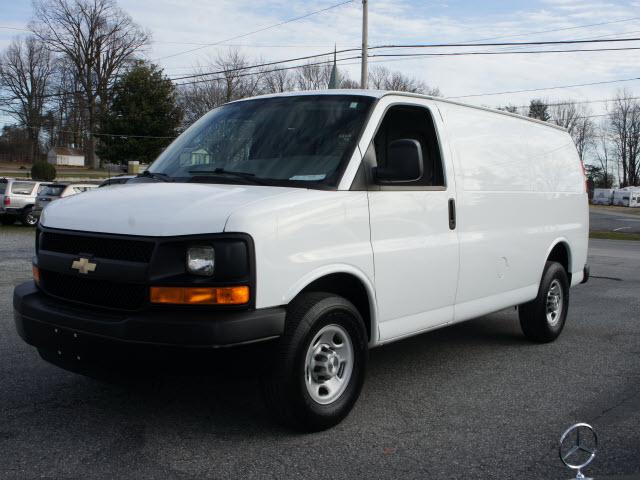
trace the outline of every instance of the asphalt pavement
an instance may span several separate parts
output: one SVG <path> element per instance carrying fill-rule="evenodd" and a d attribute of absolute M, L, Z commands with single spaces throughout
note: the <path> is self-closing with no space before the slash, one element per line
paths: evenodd
<path fill-rule="evenodd" d="M 602 231 L 628 233 L 640 233 L 640 215 L 637 214 L 621 212 L 617 210 L 609 210 L 602 208 L 598 208 L 590 207 L 590 229 L 593 231 Z"/>
<path fill-rule="evenodd" d="M 33 254 L 33 230 L 18 227 L 0 228 L 0 478 L 103 479 L 123 478 L 152 479 L 305 478 L 339 479 L 516 478 L 563 479 L 572 477 L 557 458 L 557 440 L 564 429 L 578 421 L 593 423 L 601 443 L 596 459 L 585 472 L 594 476 L 640 474 L 640 242 L 592 240 L 590 245 L 591 281 L 572 290 L 571 303 L 566 329 L 556 342 L 540 346 L 526 342 L 519 329 L 516 312 L 511 309 L 373 350 L 364 390 L 352 414 L 338 427 L 322 433 L 303 435 L 284 430 L 269 419 L 255 378 L 233 378 L 168 376 L 122 385 L 106 384 L 59 369 L 42 361 L 34 349 L 22 342 L 14 330 L 11 302 L 12 287 L 30 277 L 30 259 Z"/>

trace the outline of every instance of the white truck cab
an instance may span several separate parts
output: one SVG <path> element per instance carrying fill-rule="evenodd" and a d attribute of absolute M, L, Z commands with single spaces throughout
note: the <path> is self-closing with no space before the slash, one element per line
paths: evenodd
<path fill-rule="evenodd" d="M 272 341 L 273 353 L 263 387 L 271 410 L 283 422 L 302 430 L 320 430 L 336 424 L 347 415 L 362 389 L 369 348 L 518 305 L 523 335 L 536 342 L 551 342 L 561 333 L 566 320 L 570 288 L 587 280 L 588 205 L 584 174 L 574 143 L 565 130 L 527 118 L 435 98 L 396 92 L 336 90 L 264 96 L 233 102 L 211 111 L 175 140 L 145 172 L 130 183 L 59 200 L 44 210 L 37 233 L 34 281 L 17 287 L 13 296 L 18 333 L 50 361 L 67 368 L 126 345 L 130 350 L 149 346 L 209 349 Z"/>

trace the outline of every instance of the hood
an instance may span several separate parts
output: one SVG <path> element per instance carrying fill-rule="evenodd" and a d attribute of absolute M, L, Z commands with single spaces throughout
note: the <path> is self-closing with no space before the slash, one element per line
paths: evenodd
<path fill-rule="evenodd" d="M 46 207 L 41 218 L 41 224 L 46 227 L 81 231 L 150 236 L 168 236 L 223 232 L 229 215 L 236 209 L 267 198 L 288 193 L 295 189 L 279 187 L 244 185 L 173 183 L 158 182 L 126 184 L 96 189 L 55 201 Z"/>

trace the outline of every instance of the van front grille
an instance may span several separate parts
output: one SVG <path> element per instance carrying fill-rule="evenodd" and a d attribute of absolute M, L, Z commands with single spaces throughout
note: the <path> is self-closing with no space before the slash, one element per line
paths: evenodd
<path fill-rule="evenodd" d="M 149 241 L 95 236 L 71 234 L 63 234 L 45 231 L 41 234 L 39 248 L 44 250 L 75 255 L 88 255 L 99 258 L 137 262 L 149 263 L 154 249 L 154 243 Z"/>
<path fill-rule="evenodd" d="M 81 277 L 49 271 L 40 271 L 40 286 L 46 293 L 59 298 L 75 302 L 109 308 L 128 310 L 135 310 L 140 308 L 146 303 L 148 288 L 144 285 L 121 283 L 116 283 L 109 281 Z"/>

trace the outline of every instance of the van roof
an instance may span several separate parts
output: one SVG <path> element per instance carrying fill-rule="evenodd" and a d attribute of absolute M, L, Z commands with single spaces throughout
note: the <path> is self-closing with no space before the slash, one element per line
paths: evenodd
<path fill-rule="evenodd" d="M 391 95 L 426 99 L 438 102 L 451 104 L 490 112 L 512 117 L 528 121 L 567 132 L 565 128 L 537 119 L 501 110 L 460 102 L 450 99 L 408 92 L 383 90 L 355 89 L 328 89 L 326 90 L 318 90 L 298 91 L 261 95 L 237 100 L 231 103 L 246 101 L 257 98 L 287 97 L 298 96 L 323 95 L 350 95 L 372 97 L 376 99 Z"/>

